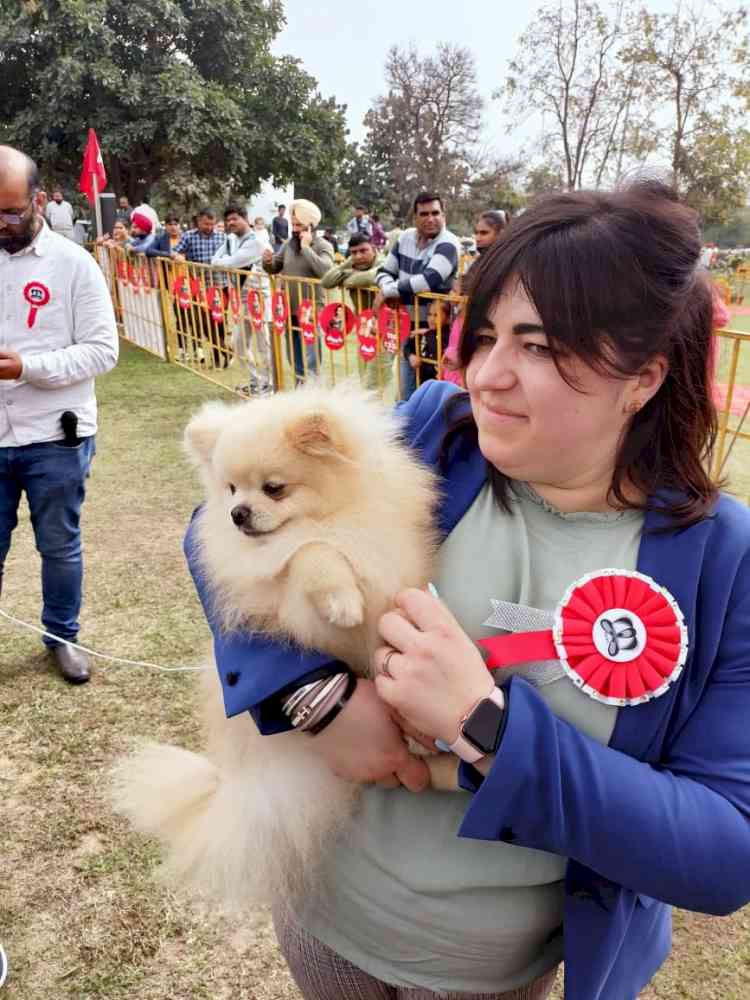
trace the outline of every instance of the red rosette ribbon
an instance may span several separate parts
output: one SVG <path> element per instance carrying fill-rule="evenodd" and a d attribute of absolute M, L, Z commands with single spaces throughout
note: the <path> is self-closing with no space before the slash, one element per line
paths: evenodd
<path fill-rule="evenodd" d="M 135 264 L 131 262 L 128 265 L 128 280 L 134 294 L 139 294 L 140 290 L 140 278 L 139 271 Z"/>
<path fill-rule="evenodd" d="M 570 586 L 556 610 L 553 634 L 556 650 L 564 669 L 573 682 L 594 699 L 612 705 L 637 705 L 662 695 L 682 672 L 688 649 L 687 631 L 681 610 L 672 595 L 649 577 L 640 573 L 611 570 L 588 575 Z"/>
<path fill-rule="evenodd" d="M 401 344 L 407 340 L 411 331 L 411 319 L 408 311 L 404 306 L 395 310 L 383 305 L 378 312 L 378 327 L 381 342 L 385 350 L 392 354 L 398 353 Z"/>
<path fill-rule="evenodd" d="M 117 276 L 120 281 L 127 283 L 128 277 L 127 261 L 120 257 L 117 261 L 116 266 Z"/>
<path fill-rule="evenodd" d="M 355 315 L 351 309 L 343 303 L 333 302 L 326 306 L 319 315 L 319 324 L 324 334 L 324 341 L 329 350 L 339 350 L 343 348 L 346 337 L 352 330 L 356 323 Z"/>
<path fill-rule="evenodd" d="M 273 293 L 272 300 L 272 325 L 277 335 L 281 336 L 285 333 L 289 310 L 285 292 L 278 290 Z"/>
<path fill-rule="evenodd" d="M 356 319 L 357 325 L 357 336 L 359 344 L 359 354 L 363 361 L 368 363 L 374 360 L 377 355 L 377 329 L 375 317 L 372 310 L 368 309 L 357 315 Z"/>
<path fill-rule="evenodd" d="M 26 301 L 30 307 L 27 319 L 27 326 L 30 330 L 34 326 L 38 310 L 48 304 L 50 300 L 50 292 L 48 287 L 41 282 L 37 281 L 31 281 L 26 284 L 23 290 L 23 294 Z"/>
<path fill-rule="evenodd" d="M 224 317 L 224 309 L 223 296 L 221 290 L 215 286 L 211 286 L 206 289 L 205 295 L 210 314 L 214 322 L 218 323 L 223 321 Z"/>
<path fill-rule="evenodd" d="M 191 297 L 189 280 L 185 277 L 178 277 L 173 281 L 172 291 L 177 300 L 178 306 L 183 310 L 189 308 Z"/>
<path fill-rule="evenodd" d="M 683 671 L 688 649 L 688 633 L 682 612 L 673 596 L 651 578 L 638 572 L 615 569 L 606 569 L 582 577 L 570 586 L 555 610 L 553 629 L 519 633 L 479 640 L 479 644 L 489 652 L 487 664 L 490 669 L 531 661 L 558 658 L 567 676 L 592 699 L 610 705 L 622 707 L 642 704 L 665 693 Z"/>
<path fill-rule="evenodd" d="M 146 292 L 150 292 L 152 287 L 151 282 L 151 274 L 148 262 L 144 260 L 140 265 L 140 278 L 142 286 Z"/>
<path fill-rule="evenodd" d="M 248 312 L 253 330 L 257 333 L 261 332 L 264 318 L 263 305 L 261 294 L 258 289 L 252 289 L 248 291 L 246 302 Z"/>
<path fill-rule="evenodd" d="M 228 301 L 229 307 L 233 321 L 237 322 L 239 319 L 241 311 L 241 299 L 240 294 L 237 288 L 233 286 L 230 286 L 228 292 Z"/>
<path fill-rule="evenodd" d="M 304 342 L 308 344 L 315 343 L 315 329 L 314 306 L 312 300 L 308 299 L 303 299 L 299 304 L 297 312 L 298 323 L 302 336 Z"/>

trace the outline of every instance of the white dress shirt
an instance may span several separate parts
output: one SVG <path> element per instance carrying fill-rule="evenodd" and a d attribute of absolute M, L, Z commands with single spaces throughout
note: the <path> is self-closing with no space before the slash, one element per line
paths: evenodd
<path fill-rule="evenodd" d="M 249 269 L 260 262 L 264 247 L 252 227 L 244 236 L 238 237 L 234 234 L 228 234 L 223 243 L 214 255 L 211 261 L 212 265 L 221 265 L 232 268 Z"/>
<path fill-rule="evenodd" d="M 72 236 L 74 225 L 73 210 L 71 204 L 65 201 L 58 203 L 53 200 L 47 204 L 46 211 L 46 218 L 53 231 L 61 233 L 67 236 Z"/>
<path fill-rule="evenodd" d="M 91 436 L 97 431 L 97 410 L 93 378 L 114 368 L 118 355 L 117 330 L 110 295 L 101 270 L 87 251 L 43 225 L 32 244 L 24 250 L 12 255 L 0 249 L 0 350 L 20 353 L 23 367 L 19 380 L 0 380 L 0 447 L 13 447 L 62 439 L 60 416 L 66 409 L 77 413 L 79 437 Z"/>

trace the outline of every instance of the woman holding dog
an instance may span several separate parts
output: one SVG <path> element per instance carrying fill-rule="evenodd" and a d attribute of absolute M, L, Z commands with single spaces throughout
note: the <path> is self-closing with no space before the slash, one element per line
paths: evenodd
<path fill-rule="evenodd" d="M 305 1000 L 425 1000 L 430 997 L 534 1000 L 550 995 L 558 964 L 564 959 L 567 1000 L 629 1000 L 637 995 L 670 953 L 672 905 L 716 915 L 730 913 L 750 900 L 750 511 L 719 493 L 705 470 L 717 425 L 710 384 L 711 291 L 699 269 L 701 242 L 696 216 L 661 185 L 645 182 L 613 194 L 579 192 L 549 196 L 512 221 L 504 237 L 476 264 L 459 357 L 468 391 L 430 381 L 402 407 L 405 434 L 419 455 L 443 473 L 442 538 L 435 580 L 437 594 L 405 591 L 381 622 L 376 681 L 361 681 L 308 748 L 353 782 L 369 783 L 353 830 L 329 846 L 322 889 L 276 917 L 281 946 Z M 250 709 L 264 733 L 288 727 L 280 701 L 326 659 L 242 635 L 216 633 L 216 653 L 229 715 Z M 427 767 L 406 749 L 403 733 L 458 755 L 461 793 L 426 792 Z"/>

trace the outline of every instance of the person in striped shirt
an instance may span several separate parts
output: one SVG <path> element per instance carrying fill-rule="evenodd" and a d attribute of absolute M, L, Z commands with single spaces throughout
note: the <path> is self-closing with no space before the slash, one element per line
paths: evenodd
<path fill-rule="evenodd" d="M 379 291 L 372 308 L 377 311 L 383 303 L 393 307 L 402 304 L 413 307 L 415 295 L 427 292 L 450 294 L 458 267 L 460 248 L 459 239 L 447 229 L 444 207 L 440 195 L 423 190 L 415 199 L 413 207 L 415 226 L 403 232 L 391 249 L 385 261 L 378 271 L 376 278 Z M 407 400 L 417 387 L 415 370 L 402 358 L 401 371 L 401 397 Z M 420 302 L 418 319 L 422 326 L 426 325 L 428 301 Z"/>

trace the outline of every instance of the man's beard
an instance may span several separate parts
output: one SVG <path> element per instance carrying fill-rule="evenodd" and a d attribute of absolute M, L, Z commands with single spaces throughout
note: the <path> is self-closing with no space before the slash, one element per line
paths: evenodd
<path fill-rule="evenodd" d="M 38 217 L 33 213 L 20 231 L 16 230 L 11 232 L 7 229 L 0 232 L 0 249 L 4 250 L 11 255 L 19 252 L 29 246 L 35 237 L 38 230 Z"/>
<path fill-rule="evenodd" d="M 294 254 L 301 254 L 301 242 L 299 234 L 293 233 L 290 239 L 290 241 Z"/>

